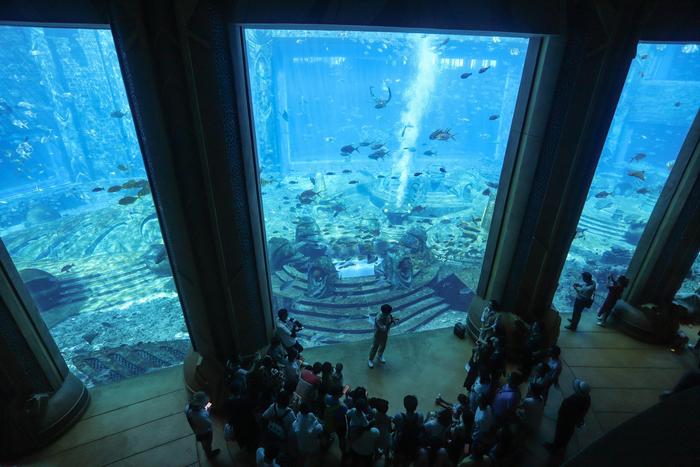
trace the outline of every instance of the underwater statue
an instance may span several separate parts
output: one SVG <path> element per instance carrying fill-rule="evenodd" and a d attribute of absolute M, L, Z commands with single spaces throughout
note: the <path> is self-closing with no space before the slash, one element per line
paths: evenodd
<path fill-rule="evenodd" d="M 148 250 L 142 255 L 142 259 L 147 267 L 154 273 L 159 276 L 169 276 L 172 274 L 166 249 L 164 244 L 158 243 L 150 245 Z"/>
<path fill-rule="evenodd" d="M 335 290 L 335 284 L 338 278 L 338 274 L 331 259 L 326 256 L 322 256 L 313 261 L 309 268 L 307 279 L 307 296 L 315 298 L 325 298 L 333 295 Z"/>
<path fill-rule="evenodd" d="M 279 237 L 272 237 L 268 242 L 268 251 L 270 268 L 274 272 L 283 269 L 285 266 L 293 261 L 295 257 L 295 253 L 294 248 L 290 241 L 287 239 Z"/>
<path fill-rule="evenodd" d="M 382 262 L 376 269 L 375 274 L 381 275 L 395 288 L 408 288 L 412 285 L 414 273 L 413 268 L 413 262 L 410 256 L 410 252 L 404 248 L 395 248 L 388 251 L 384 257 Z"/>

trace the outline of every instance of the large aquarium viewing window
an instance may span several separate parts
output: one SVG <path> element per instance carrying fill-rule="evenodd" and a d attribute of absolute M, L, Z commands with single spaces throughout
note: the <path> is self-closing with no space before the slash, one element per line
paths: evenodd
<path fill-rule="evenodd" d="M 700 49 L 697 44 L 684 44 L 640 43 L 632 63 L 606 139 L 597 169 L 562 273 L 554 300 L 554 307 L 563 313 L 572 311 L 574 296 L 573 283 L 581 281 L 580 274 L 584 270 L 592 273 L 598 285 L 594 308 L 601 305 L 607 292 L 607 278 L 609 274 L 617 275 L 624 274 L 683 143 L 700 106 Z"/>
<path fill-rule="evenodd" d="M 286 307 L 311 331 L 300 336 L 309 345 L 368 338 L 374 332 L 370 319 L 382 303 L 391 303 L 400 321 L 394 332 L 409 332 L 449 326 L 464 318 L 479 277 L 529 42 L 528 38 L 442 34 L 322 30 L 283 30 L 246 28 L 243 35 L 254 124 L 258 174 L 262 201 L 274 309 Z"/>
<path fill-rule="evenodd" d="M 155 210 L 110 30 L 68 29 L 0 26 L 0 205 L 0 237 L 33 300 L 71 370 L 88 386 L 112 382 L 182 362 L 190 343 Z"/>

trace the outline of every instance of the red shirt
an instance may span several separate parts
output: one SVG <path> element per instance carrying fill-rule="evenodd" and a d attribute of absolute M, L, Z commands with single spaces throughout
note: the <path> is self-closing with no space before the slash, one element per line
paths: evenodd
<path fill-rule="evenodd" d="M 315 386 L 321 384 L 321 378 L 312 371 L 308 369 L 304 369 L 301 373 L 301 378 L 308 383 Z"/>

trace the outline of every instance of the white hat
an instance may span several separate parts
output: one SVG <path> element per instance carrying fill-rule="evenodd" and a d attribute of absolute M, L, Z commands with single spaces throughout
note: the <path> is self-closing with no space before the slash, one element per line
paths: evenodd
<path fill-rule="evenodd" d="M 582 379 L 578 378 L 576 378 L 573 382 L 573 388 L 576 393 L 584 394 L 588 394 L 590 391 L 590 387 L 588 383 Z"/>

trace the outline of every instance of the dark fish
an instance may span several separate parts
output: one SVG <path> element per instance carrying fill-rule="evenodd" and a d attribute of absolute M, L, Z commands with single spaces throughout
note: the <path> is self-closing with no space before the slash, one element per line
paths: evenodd
<path fill-rule="evenodd" d="M 646 60 L 648 58 L 648 54 L 643 54 L 638 57 L 642 60 Z"/>
<path fill-rule="evenodd" d="M 496 189 L 499 187 L 498 183 L 492 182 L 487 182 L 486 185 L 491 188 Z"/>
<path fill-rule="evenodd" d="M 119 164 L 117 167 L 118 170 L 122 171 L 126 171 L 129 169 L 123 164 Z"/>
<path fill-rule="evenodd" d="M 486 66 L 481 68 L 480 68 L 478 72 L 480 74 L 484 73 L 485 72 L 489 69 L 490 69 L 490 66 Z"/>
<path fill-rule="evenodd" d="M 282 114 L 282 118 L 286 121 L 288 122 L 289 120 L 288 114 L 286 110 L 284 110 Z"/>
<path fill-rule="evenodd" d="M 446 169 L 442 167 L 440 167 L 439 171 L 442 173 L 447 173 Z"/>
<path fill-rule="evenodd" d="M 464 72 L 466 73 L 462 73 L 460 76 L 461 79 L 465 79 L 471 76 L 473 74 L 469 72 Z"/>
<path fill-rule="evenodd" d="M 377 150 L 383 147 L 384 145 L 384 143 L 375 143 L 377 144 L 373 144 L 371 147 L 372 150 Z"/>
<path fill-rule="evenodd" d="M 391 176 L 390 178 L 394 180 L 398 180 L 400 178 L 397 176 Z"/>
<path fill-rule="evenodd" d="M 359 146 L 364 147 L 366 147 L 370 145 L 372 143 L 365 141 L 359 143 Z"/>
<path fill-rule="evenodd" d="M 123 189 L 130 189 L 134 188 L 138 186 L 136 181 L 134 180 L 130 180 L 121 185 Z"/>
<path fill-rule="evenodd" d="M 680 101 L 676 101 L 674 104 L 675 107 L 680 107 L 681 103 Z"/>
<path fill-rule="evenodd" d="M 341 148 L 341 153 L 347 155 L 348 155 L 355 151 L 359 151 L 358 147 L 351 145 L 346 145 Z"/>
<path fill-rule="evenodd" d="M 437 153 L 431 150 L 428 150 L 423 153 L 424 155 L 429 156 L 437 155 Z"/>
<path fill-rule="evenodd" d="M 645 180 L 645 171 L 641 170 L 643 171 L 630 171 L 628 172 L 628 176 L 634 177 L 639 179 L 643 181 Z"/>
<path fill-rule="evenodd" d="M 646 154 L 641 152 L 636 154 L 632 157 L 631 161 L 640 161 L 646 158 Z"/>
<path fill-rule="evenodd" d="M 348 182 L 348 183 L 352 185 L 353 184 L 357 184 L 360 182 L 357 180 L 352 180 Z"/>
<path fill-rule="evenodd" d="M 117 118 L 121 119 L 122 118 L 128 114 L 128 112 L 117 110 L 110 112 L 110 116 L 113 118 Z"/>
<path fill-rule="evenodd" d="M 414 147 L 405 147 L 402 149 L 407 150 L 410 152 L 416 152 L 416 148 Z"/>
<path fill-rule="evenodd" d="M 137 192 L 137 196 L 140 197 L 145 196 L 151 194 L 151 190 L 149 187 L 145 187 L 143 188 Z"/>
<path fill-rule="evenodd" d="M 117 185 L 111 187 L 106 190 L 110 193 L 114 193 L 119 191 L 123 188 L 121 186 Z"/>
<path fill-rule="evenodd" d="M 604 198 L 605 198 L 613 194 L 611 193 L 606 191 L 602 191 L 598 193 L 593 197 L 601 199 Z"/>
<path fill-rule="evenodd" d="M 378 180 L 379 179 L 381 179 L 385 178 L 385 176 L 380 174 L 381 175 L 377 175 Z"/>
<path fill-rule="evenodd" d="M 352 170 L 348 169 L 344 169 L 342 172 L 343 174 L 347 174 L 352 173 Z"/>
<path fill-rule="evenodd" d="M 131 196 L 126 196 L 119 200 L 118 203 L 121 205 L 128 205 L 134 203 L 138 198 Z"/>
<path fill-rule="evenodd" d="M 483 191 L 482 190 L 482 195 L 489 196 L 491 194 L 491 190 L 488 188 Z"/>
<path fill-rule="evenodd" d="M 642 194 L 647 194 L 651 192 L 652 191 L 645 187 L 643 187 L 641 188 L 636 190 L 637 193 Z"/>
<path fill-rule="evenodd" d="M 300 203 L 303 204 L 310 204 L 315 198 L 318 194 L 319 193 L 312 191 L 314 190 L 305 190 L 305 191 L 299 194 L 298 198 Z"/>
<path fill-rule="evenodd" d="M 492 120 L 497 120 L 499 117 L 500 116 L 496 114 L 492 114 L 494 115 L 489 116 L 489 120 L 494 121 Z"/>
<path fill-rule="evenodd" d="M 298 181 L 294 180 L 290 180 L 288 183 L 293 185 L 294 184 L 298 184 Z"/>
<path fill-rule="evenodd" d="M 330 176 L 335 175 L 335 172 L 331 172 L 333 171 L 329 172 L 325 172 L 327 173 L 324 175 Z"/>
<path fill-rule="evenodd" d="M 415 172 L 414 175 L 416 177 L 420 176 L 421 174 L 422 176 L 422 172 Z"/>
<path fill-rule="evenodd" d="M 419 213 L 425 211 L 426 208 L 425 207 L 421 205 L 417 205 L 412 208 L 411 213 Z"/>
<path fill-rule="evenodd" d="M 69 265 L 65 265 L 61 268 L 61 272 L 63 273 L 68 272 L 73 268 L 74 264 L 67 264 Z"/>
<path fill-rule="evenodd" d="M 381 158 L 382 159 L 384 159 L 385 155 L 388 154 L 388 151 L 384 150 L 380 150 L 373 153 L 368 156 L 370 159 L 377 160 Z"/>
<path fill-rule="evenodd" d="M 88 333 L 87 333 L 82 336 L 85 341 L 89 344 L 93 344 L 92 343 L 94 340 L 99 334 L 100 333 L 96 331 L 92 331 Z"/>
<path fill-rule="evenodd" d="M 92 192 L 97 192 L 104 191 L 104 188 L 100 187 L 96 187 L 92 189 Z"/>
<path fill-rule="evenodd" d="M 451 133 L 449 128 L 447 129 L 438 129 L 431 133 L 429 137 L 430 140 L 435 140 L 446 141 L 450 139 L 455 139 L 453 134 Z"/>
<path fill-rule="evenodd" d="M 440 222 L 440 223 L 445 224 L 450 224 L 451 222 L 451 220 L 449 219 L 442 219 Z"/>

